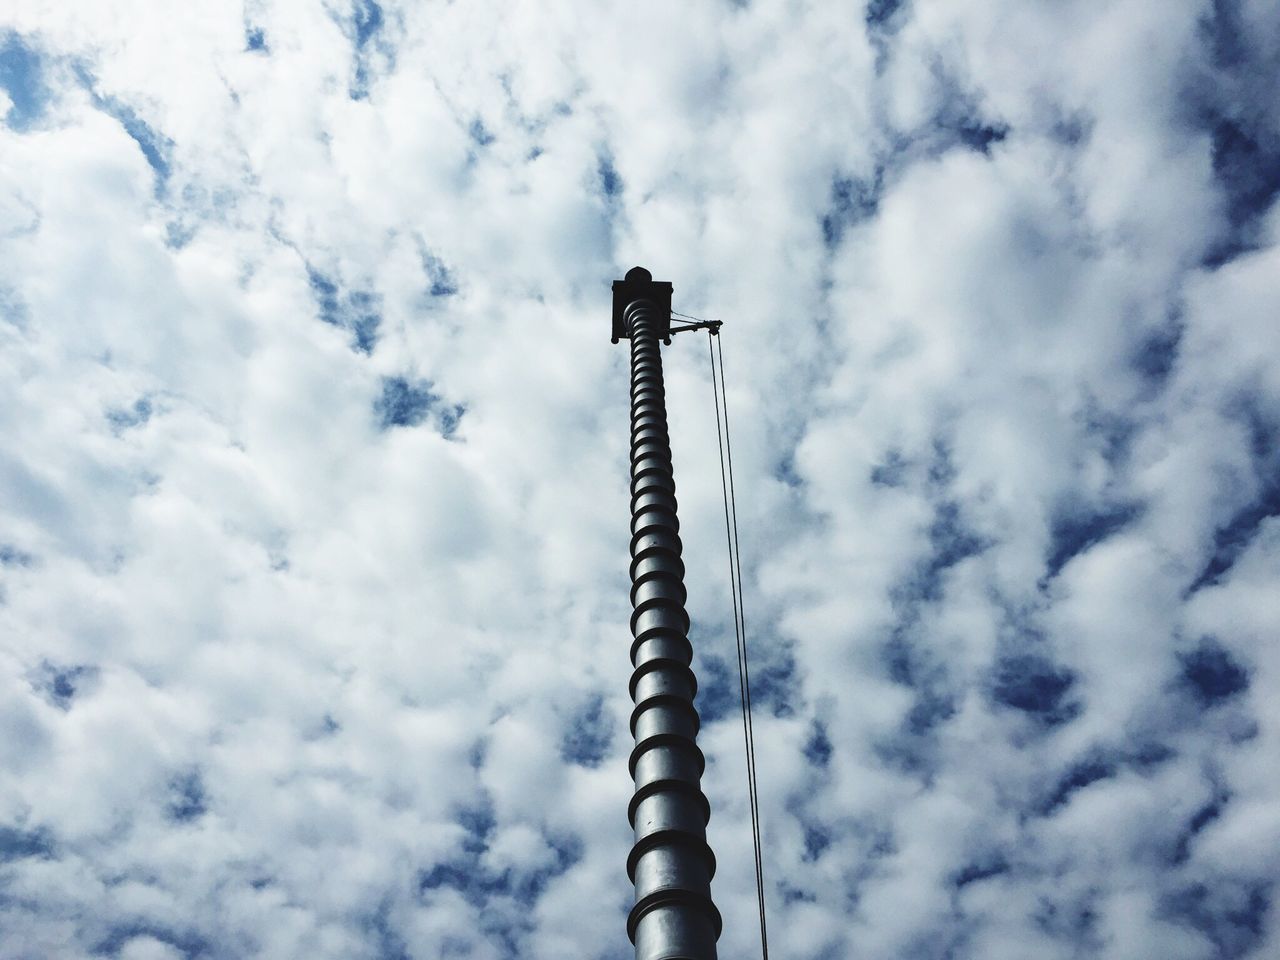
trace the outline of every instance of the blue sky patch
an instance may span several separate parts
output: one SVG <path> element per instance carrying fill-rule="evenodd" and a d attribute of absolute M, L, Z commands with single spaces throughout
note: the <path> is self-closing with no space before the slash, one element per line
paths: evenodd
<path fill-rule="evenodd" d="M 750 692 L 753 711 L 757 712 L 766 709 L 775 717 L 793 717 L 800 694 L 793 651 L 788 647 L 776 642 L 761 642 L 768 639 L 761 636 L 754 637 L 747 635 L 748 651 L 756 650 L 756 658 L 748 660 Z M 767 660 L 760 655 L 766 652 L 770 653 Z"/>
<path fill-rule="evenodd" d="M 932 685 L 921 692 L 904 721 L 905 728 L 908 733 L 918 736 L 926 734 L 956 715 L 957 709 L 955 698 L 948 693 L 939 690 Z"/>
<path fill-rule="evenodd" d="M 110 408 L 105 413 L 105 418 L 117 434 L 128 429 L 144 425 L 148 422 L 153 413 L 153 408 L 150 400 L 146 397 L 140 397 L 129 408 Z"/>
<path fill-rule="evenodd" d="M 30 567 L 34 562 L 34 556 L 10 543 L 0 543 L 0 567 Z"/>
<path fill-rule="evenodd" d="M 935 438 L 932 444 L 926 479 L 928 487 L 936 493 L 941 494 L 954 482 L 956 475 L 956 469 L 953 462 L 949 443 L 941 438 Z"/>
<path fill-rule="evenodd" d="M 1148 332 L 1137 345 L 1131 360 L 1132 367 L 1153 390 L 1164 386 L 1176 362 L 1184 328 L 1181 318 L 1175 315 L 1161 326 Z"/>
<path fill-rule="evenodd" d="M 1211 707 L 1247 690 L 1249 683 L 1249 674 L 1215 638 L 1204 637 L 1197 648 L 1180 656 L 1183 680 L 1187 688 L 1203 707 Z"/>
<path fill-rule="evenodd" d="M 1001 852 L 993 852 L 967 863 L 957 871 L 949 878 L 951 885 L 957 889 L 1005 874 L 1010 870 L 1008 861 Z"/>
<path fill-rule="evenodd" d="M 459 293 L 458 283 L 449 268 L 443 261 L 424 246 L 420 246 L 420 252 L 423 268 L 429 283 L 429 293 L 431 297 L 449 297 Z"/>
<path fill-rule="evenodd" d="M 165 223 L 165 245 L 172 250 L 179 250 L 187 246 L 197 233 L 198 223 L 184 223 L 176 219 Z"/>
<path fill-rule="evenodd" d="M 982 552 L 990 546 L 990 542 L 970 529 L 961 516 L 959 503 L 953 500 L 946 500 L 936 505 L 934 517 L 929 529 L 929 539 L 933 554 L 932 567 L 936 570 L 945 569 Z"/>
<path fill-rule="evenodd" d="M 834 250 L 839 244 L 848 226 L 874 217 L 878 210 L 882 186 L 882 174 L 878 173 L 876 179 L 871 183 L 855 178 L 837 177 L 832 184 L 828 209 L 821 219 L 821 226 L 824 245 L 830 250 Z"/>
<path fill-rule="evenodd" d="M 917 682 L 917 669 L 913 661 L 916 656 L 909 639 L 909 625 L 900 623 L 892 632 L 882 649 L 881 654 L 888 677 L 894 682 L 913 688 Z"/>
<path fill-rule="evenodd" d="M 174 142 L 153 128 L 130 104 L 114 96 L 100 94 L 97 90 L 95 79 L 83 65 L 76 65 L 75 71 L 80 81 L 88 91 L 96 107 L 119 122 L 127 134 L 134 140 L 155 177 L 155 193 L 158 198 L 165 193 L 171 172 L 170 156 Z"/>
<path fill-rule="evenodd" d="M 705 725 L 728 717 L 731 711 L 740 710 L 740 701 L 736 665 L 731 668 L 726 658 L 713 654 L 702 654 L 694 666 L 698 679 L 698 689 L 695 704 Z M 733 641 L 731 632 L 725 642 L 731 645 Z"/>
<path fill-rule="evenodd" d="M 366 929 L 374 942 L 377 960 L 413 960 L 408 950 L 408 944 L 396 929 L 391 919 L 391 905 L 389 900 L 383 902 L 375 913 L 366 922 Z"/>
<path fill-rule="evenodd" d="M 11 101 L 6 120 L 13 129 L 20 131 L 27 130 L 41 119 L 51 95 L 44 78 L 44 68 L 41 55 L 36 49 L 30 46 L 15 32 L 9 32 L 0 39 L 0 87 L 4 88 Z"/>
<path fill-rule="evenodd" d="M 374 401 L 374 410 L 380 427 L 385 430 L 397 427 L 415 427 L 431 419 L 442 435 L 448 440 L 454 436 L 466 409 L 464 405 L 445 403 L 443 397 L 432 390 L 433 384 L 428 380 L 414 380 L 401 376 L 383 377 L 381 395 Z"/>
<path fill-rule="evenodd" d="M 1051 525 L 1051 540 L 1046 559 L 1047 577 L 1055 577 L 1070 560 L 1123 529 L 1136 520 L 1141 514 L 1141 507 L 1136 504 L 1115 504 L 1101 509 L 1079 508 L 1064 506 L 1059 510 Z"/>
<path fill-rule="evenodd" d="M 791 488 L 797 488 L 802 485 L 803 479 L 798 472 L 795 461 L 794 450 L 778 461 L 773 472 L 773 478 Z"/>
<path fill-rule="evenodd" d="M 1138 742 L 1127 746 L 1124 751 L 1123 759 L 1126 765 L 1140 772 L 1146 773 L 1163 764 L 1177 758 L 1178 752 L 1165 743 L 1149 739 L 1143 739 Z"/>
<path fill-rule="evenodd" d="M 355 0 L 353 7 L 353 22 L 355 30 L 355 41 L 357 48 L 363 49 L 376 35 L 382 29 L 384 22 L 383 11 L 380 5 L 374 0 Z"/>
<path fill-rule="evenodd" d="M 376 347 L 382 322 L 381 297 L 368 290 L 355 290 L 344 293 L 335 279 L 308 265 L 307 270 L 309 284 L 317 304 L 319 317 L 323 322 L 349 330 L 351 334 L 350 344 L 352 349 L 367 356 L 372 354 Z"/>
<path fill-rule="evenodd" d="M 902 486 L 905 482 L 905 473 L 908 465 L 898 450 L 890 450 L 885 455 L 881 462 L 873 466 L 869 475 L 870 482 L 874 485 L 892 488 Z"/>
<path fill-rule="evenodd" d="M 1247 60 L 1248 48 L 1239 7 L 1239 0 L 1210 0 L 1211 12 L 1201 17 L 1199 24 L 1203 36 L 1208 46 L 1213 64 L 1223 70 L 1239 66 Z"/>
<path fill-rule="evenodd" d="M 353 0 L 350 33 L 354 48 L 353 76 L 348 93 L 352 100 L 363 100 L 368 98 L 370 91 L 370 48 L 379 46 L 380 35 L 384 25 L 384 14 L 381 6 L 373 0 Z"/>
<path fill-rule="evenodd" d="M 551 864 L 528 870 L 509 868 L 498 871 L 486 867 L 482 860 L 493 825 L 491 812 L 482 819 L 483 833 L 476 832 L 474 824 L 464 823 L 471 837 L 459 855 L 419 870 L 415 879 L 419 896 L 429 897 L 432 891 L 447 888 L 454 890 L 474 907 L 485 907 L 494 912 L 492 932 L 501 940 L 511 941 L 519 932 L 512 928 L 509 917 L 496 917 L 505 900 L 508 906 L 517 906 L 526 911 L 535 904 L 551 879 L 562 874 L 582 859 L 583 847 L 579 837 L 567 835 L 543 835 L 555 854 L 555 860 Z"/>
<path fill-rule="evenodd" d="M 960 91 L 956 89 L 950 91 L 951 98 L 931 120 L 928 124 L 914 131 L 895 148 L 895 162 L 900 165 L 905 161 L 922 156 L 937 155 L 960 147 L 989 157 L 993 145 L 1005 141 L 1011 130 L 1006 124 L 983 119 Z M 939 82 L 950 89 L 950 82 L 940 78 Z"/>
<path fill-rule="evenodd" d="M 1097 891 L 1088 890 L 1082 893 L 1065 893 L 1057 897 L 1045 896 L 1041 898 L 1032 916 L 1033 923 L 1044 933 L 1054 938 L 1074 945 L 1077 949 L 1076 956 L 1097 956 L 1103 944 L 1098 933 Z"/>
<path fill-rule="evenodd" d="M 1235 513 L 1227 523 L 1215 531 L 1213 549 L 1205 566 L 1188 589 L 1188 594 L 1204 586 L 1218 583 L 1231 569 L 1240 555 L 1252 542 L 1264 520 L 1280 515 L 1280 476 L 1264 483 L 1260 496 L 1255 500 Z"/>
<path fill-rule="evenodd" d="M 207 801 L 206 790 L 200 770 L 189 770 L 175 776 L 169 783 L 169 797 L 166 804 L 166 815 L 174 822 L 185 823 L 197 820 L 207 812 Z"/>
<path fill-rule="evenodd" d="M 29 318 L 29 311 L 26 305 L 14 289 L 0 285 L 0 320 L 19 330 L 27 330 Z M 27 232 L 34 232 L 39 226 L 41 218 L 38 212 L 32 209 Z"/>
<path fill-rule="evenodd" d="M 889 25 L 897 13 L 904 5 L 903 0 L 868 0 L 864 16 L 865 22 L 869 28 L 884 28 Z"/>
<path fill-rule="evenodd" d="M 867 36 L 875 52 L 875 70 L 877 75 L 883 75 L 888 59 L 893 39 L 906 21 L 910 13 L 909 0 L 868 0 L 864 15 L 864 23 Z"/>
<path fill-rule="evenodd" d="M 975 151 L 989 156 L 992 145 L 1003 141 L 1009 134 L 1009 127 L 1002 123 L 987 123 L 975 117 L 958 117 L 951 122 L 942 124 L 943 128 L 951 130 L 962 144 Z"/>
<path fill-rule="evenodd" d="M 809 735 L 803 747 L 803 752 L 807 760 L 813 765 L 820 768 L 828 767 L 832 756 L 833 748 L 825 724 L 815 718 L 811 725 Z"/>
<path fill-rule="evenodd" d="M 471 139 L 477 146 L 486 147 L 492 144 L 496 139 L 493 134 L 489 131 L 480 117 L 476 117 L 472 121 L 468 129 L 468 133 Z"/>
<path fill-rule="evenodd" d="M 568 727 L 561 741 L 561 756 L 565 761 L 590 768 L 597 768 L 607 756 L 614 734 L 612 717 L 605 709 L 603 696 L 598 693 L 591 696 L 582 708 L 569 718 Z"/>
<path fill-rule="evenodd" d="M 781 880 L 777 885 L 784 905 L 789 905 L 797 903 L 814 903 L 818 900 L 816 894 L 811 891 L 791 884 Z"/>
<path fill-rule="evenodd" d="M 99 674 L 98 668 L 90 665 L 79 665 L 59 666 L 44 660 L 33 676 L 33 684 L 51 704 L 62 710 L 69 710 L 73 701 L 85 685 L 91 683 Z"/>
<path fill-rule="evenodd" d="M 827 829 L 817 823 L 806 823 L 803 829 L 803 836 L 804 850 L 802 856 L 802 861 L 811 863 L 819 859 L 824 851 L 831 845 L 831 834 Z"/>
<path fill-rule="evenodd" d="M 616 169 L 613 156 L 609 151 L 603 151 L 598 154 L 597 171 L 597 178 L 601 192 L 608 199 L 616 198 L 623 192 L 624 184 Z"/>
<path fill-rule="evenodd" d="M 1072 672 L 1037 654 L 1022 653 L 1003 657 L 998 661 L 992 681 L 991 696 L 995 703 L 1023 713 L 1048 726 L 1053 726 L 1068 722 L 1079 714 L 1079 707 L 1068 696 L 1076 681 Z"/>
<path fill-rule="evenodd" d="M 429 292 L 432 297 L 449 297 L 458 293 L 458 287 L 452 276 L 447 269 L 443 269 L 431 279 Z"/>
<path fill-rule="evenodd" d="M 1219 788 L 1211 800 L 1195 812 L 1188 822 L 1185 829 L 1178 840 L 1171 859 L 1173 865 L 1183 864 L 1189 859 L 1191 846 L 1196 836 L 1212 823 L 1220 818 L 1230 799 L 1230 795 Z"/>
<path fill-rule="evenodd" d="M 352 345 L 355 350 L 366 355 L 372 354 L 377 341 L 378 332 L 382 319 L 380 308 L 380 298 L 370 292 L 356 291 L 349 295 L 347 302 L 349 313 L 348 320 L 353 336 Z"/>
<path fill-rule="evenodd" d="M 937 729 L 955 716 L 957 709 L 957 698 L 948 685 L 946 672 L 942 665 L 934 660 L 927 644 L 913 644 L 908 638 L 913 629 L 899 629 L 881 651 L 893 680 L 911 688 L 915 694 L 912 706 L 904 715 L 897 731 L 880 739 L 875 745 L 876 754 L 887 764 L 927 780 L 937 768 Z"/>
<path fill-rule="evenodd" d="M 936 741 L 929 738 L 911 734 L 907 732 L 901 732 L 896 735 L 882 738 L 875 743 L 873 747 L 876 756 L 885 766 L 901 773 L 916 777 L 923 784 L 928 784 L 937 771 Z"/>
<path fill-rule="evenodd" d="M 1057 117 L 1053 122 L 1050 128 L 1050 134 L 1054 140 L 1066 147 L 1077 147 L 1083 145 L 1091 135 L 1093 130 L 1093 123 L 1090 118 L 1082 114 L 1075 113 Z"/>
<path fill-rule="evenodd" d="M 934 504 L 934 514 L 929 530 L 930 555 L 916 564 L 910 575 L 893 588 L 893 600 L 903 610 L 904 622 L 913 622 L 918 615 L 917 607 L 921 604 L 937 602 L 942 598 L 945 572 L 961 562 L 980 554 L 992 546 L 992 542 L 972 530 L 964 520 L 957 502 L 948 498 Z"/>
<path fill-rule="evenodd" d="M 213 946 L 208 939 L 193 929 L 179 930 L 158 922 L 154 923 L 142 919 L 112 924 L 107 933 L 92 947 L 91 954 L 115 957 L 128 942 L 136 938 L 149 937 L 172 946 L 188 960 L 200 960 L 211 955 Z"/>
<path fill-rule="evenodd" d="M 1195 122 L 1210 135 L 1212 169 L 1222 200 L 1226 222 L 1225 232 L 1210 244 L 1204 256 L 1204 265 L 1214 268 L 1256 248 L 1260 241 L 1259 224 L 1280 193 L 1280 139 L 1266 128 L 1266 120 L 1257 123 L 1215 104 L 1202 105 Z M 1234 82 L 1229 72 L 1223 82 Z M 1195 91 L 1195 96 L 1206 96 L 1206 91 Z"/>
<path fill-rule="evenodd" d="M 308 265 L 307 269 L 309 284 L 318 304 L 320 319 L 325 322 L 335 325 L 341 325 L 341 320 L 339 311 L 338 286 L 332 279 Z"/>
<path fill-rule="evenodd" d="M 698 678 L 697 708 L 704 722 L 711 723 L 732 715 L 739 715 L 742 708 L 742 692 L 733 629 L 730 624 L 723 624 L 717 632 L 726 654 L 702 654 L 694 665 Z M 750 663 L 750 691 L 754 716 L 767 711 L 775 717 L 786 717 L 794 715 L 798 693 L 794 657 L 789 649 L 775 649 L 770 660 Z M 750 649 L 757 648 L 749 636 Z"/>
<path fill-rule="evenodd" d="M 358 352 L 368 355 L 372 353 L 377 341 L 377 336 L 381 318 L 376 312 L 358 316 L 352 323 L 352 347 Z"/>
<path fill-rule="evenodd" d="M 1280 423 L 1261 405 L 1266 402 L 1263 398 L 1246 393 L 1237 397 L 1232 406 L 1234 416 L 1241 420 L 1248 432 L 1251 451 L 1259 480 L 1264 488 L 1270 488 L 1274 497 L 1276 488 L 1280 486 Z"/>
<path fill-rule="evenodd" d="M 352 82 L 349 88 L 349 95 L 352 100 L 357 101 L 368 99 L 370 91 L 370 79 L 368 61 L 362 56 L 356 57 L 353 73 Z"/>
<path fill-rule="evenodd" d="M 1133 441 L 1139 427 L 1135 419 L 1124 412 L 1104 409 L 1091 400 L 1086 402 L 1080 416 L 1081 428 L 1098 450 L 1107 464 L 1113 467 L 1120 467 L 1126 463 L 1132 451 Z"/>
<path fill-rule="evenodd" d="M 1118 766 L 1112 759 L 1099 755 L 1087 757 L 1073 764 L 1057 782 L 1040 807 L 1039 812 L 1046 815 L 1052 813 L 1067 803 L 1074 794 L 1102 780 L 1116 776 Z"/>
<path fill-rule="evenodd" d="M 477 770 L 481 769 L 487 760 L 489 744 L 486 738 L 478 738 L 472 744 L 468 751 L 468 762 L 472 769 Z"/>
<path fill-rule="evenodd" d="M 1236 960 L 1249 954 L 1262 940 L 1267 912 L 1271 904 L 1271 884 L 1215 878 L 1212 882 L 1193 883 L 1167 896 L 1161 904 L 1161 912 L 1168 919 L 1186 924 L 1204 934 L 1215 946 L 1214 960 Z"/>
<path fill-rule="evenodd" d="M 941 66 L 935 63 L 933 72 L 941 103 L 928 124 L 911 132 L 904 142 L 895 145 L 895 152 L 901 154 L 936 154 L 959 146 L 989 157 L 992 146 L 1005 140 L 1012 130 L 1002 121 L 983 117 L 977 98 Z"/>
<path fill-rule="evenodd" d="M 418 879 L 418 892 L 425 892 L 445 887 L 449 887 L 462 892 L 469 902 L 476 904 L 483 903 L 485 891 L 483 886 L 484 881 L 479 878 L 479 866 L 475 863 L 464 865 L 454 862 L 442 862 L 419 872 Z"/>
<path fill-rule="evenodd" d="M 1233 227 L 1239 227 L 1259 217 L 1269 209 L 1280 189 L 1280 150 L 1266 148 L 1262 142 L 1262 135 L 1248 129 L 1242 121 L 1224 118 L 1215 123 L 1212 133 L 1212 154 L 1213 170 L 1226 199 L 1228 220 Z"/>
<path fill-rule="evenodd" d="M 135 141 L 156 177 L 158 191 L 162 190 L 167 182 L 171 172 L 170 164 L 167 155 L 172 146 L 172 142 L 159 134 L 131 108 L 111 98 L 106 103 L 106 111 L 116 118 L 124 128 L 127 134 Z"/>
<path fill-rule="evenodd" d="M 486 850 L 496 822 L 491 799 L 487 794 L 480 794 L 472 805 L 461 808 L 456 815 L 458 823 L 466 830 L 467 838 L 464 842 L 464 849 L 470 853 L 479 854 Z"/>
<path fill-rule="evenodd" d="M 14 826 L 0 825 L 0 864 L 5 864 L 24 859 L 33 858 L 50 859 L 53 855 L 53 842 L 51 834 L 45 829 L 41 828 L 30 830 Z"/>

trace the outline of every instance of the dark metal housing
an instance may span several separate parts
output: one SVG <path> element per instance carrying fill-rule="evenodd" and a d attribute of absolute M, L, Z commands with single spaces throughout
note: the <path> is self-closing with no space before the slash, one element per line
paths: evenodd
<path fill-rule="evenodd" d="M 649 270 L 637 266 L 628 271 L 624 280 L 613 282 L 612 343 L 631 336 L 630 328 L 625 316 L 626 307 L 633 302 L 646 300 L 653 306 L 655 325 L 654 332 L 659 340 L 669 342 L 671 321 L 672 283 L 653 281 Z"/>

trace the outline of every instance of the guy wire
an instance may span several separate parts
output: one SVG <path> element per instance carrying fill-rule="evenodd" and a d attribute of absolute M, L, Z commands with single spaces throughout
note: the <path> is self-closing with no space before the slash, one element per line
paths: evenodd
<path fill-rule="evenodd" d="M 744 595 L 742 579 L 731 444 L 730 440 L 722 345 L 712 345 L 712 332 L 708 330 L 708 343 L 717 426 L 730 574 L 730 583 L 738 664 L 752 834 L 763 960 L 768 960 L 768 947 L 757 773 L 744 611 L 743 606 Z M 719 382 L 717 386 L 717 366 L 719 370 Z M 720 428 L 723 413 L 723 434 Z"/>

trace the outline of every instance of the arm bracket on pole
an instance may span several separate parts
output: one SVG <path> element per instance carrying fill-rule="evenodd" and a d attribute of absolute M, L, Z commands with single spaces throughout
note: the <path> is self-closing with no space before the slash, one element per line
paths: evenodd
<path fill-rule="evenodd" d="M 717 320 L 708 320 L 685 324 L 677 326 L 673 325 L 669 330 L 669 334 L 673 336 L 678 333 L 703 329 L 708 329 L 712 335 L 718 335 L 722 322 Z M 665 342 L 669 343 L 669 339 Z"/>

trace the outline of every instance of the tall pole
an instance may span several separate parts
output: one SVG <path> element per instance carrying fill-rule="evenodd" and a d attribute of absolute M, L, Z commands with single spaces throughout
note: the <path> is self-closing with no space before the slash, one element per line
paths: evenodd
<path fill-rule="evenodd" d="M 671 342 L 671 283 L 654 282 L 649 271 L 636 267 L 613 286 L 613 341 L 631 340 L 631 600 L 633 605 L 630 692 L 635 705 L 630 720 L 635 743 L 629 763 L 635 789 L 628 811 L 635 839 L 626 864 L 636 897 L 626 925 L 638 960 L 714 960 L 722 921 L 709 892 L 716 861 L 705 837 L 710 808 L 699 782 L 706 762 L 695 741 L 700 719 L 693 702 L 697 690 L 692 661 L 673 472 L 667 422 L 660 342 Z"/>

